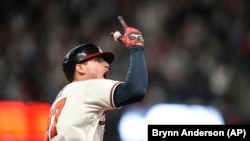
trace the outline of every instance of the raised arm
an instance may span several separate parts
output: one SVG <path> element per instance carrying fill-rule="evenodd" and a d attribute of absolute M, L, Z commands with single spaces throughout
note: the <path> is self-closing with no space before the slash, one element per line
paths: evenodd
<path fill-rule="evenodd" d="M 118 85 L 115 91 L 114 96 L 114 102 L 116 107 L 122 106 L 128 104 L 137 102 L 141 101 L 144 97 L 145 96 L 148 82 L 148 77 L 145 59 L 144 57 L 143 48 L 139 47 L 131 46 L 129 47 L 130 55 L 130 63 L 126 77 L 125 82 Z"/>
<path fill-rule="evenodd" d="M 116 31 L 114 39 L 121 42 L 125 47 L 129 49 L 130 57 L 130 63 L 126 77 L 124 83 L 120 83 L 116 88 L 115 92 L 114 93 L 114 102 L 116 107 L 117 107 L 137 102 L 141 101 L 144 97 L 146 93 L 148 82 L 148 77 L 146 63 L 144 55 L 144 40 L 141 33 L 138 29 L 131 27 L 123 26 L 124 30 L 124 34 L 122 37 L 118 32 L 118 35 Z"/>

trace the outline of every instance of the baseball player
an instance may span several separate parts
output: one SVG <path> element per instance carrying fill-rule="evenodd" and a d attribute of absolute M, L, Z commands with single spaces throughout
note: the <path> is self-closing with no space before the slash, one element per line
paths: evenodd
<path fill-rule="evenodd" d="M 102 141 L 103 139 L 105 127 L 105 115 L 107 110 L 119 109 L 123 106 L 129 104 L 141 101 L 145 96 L 148 82 L 147 70 L 144 55 L 144 41 L 141 33 L 138 29 L 131 27 L 126 27 L 124 30 L 124 35 L 119 37 L 119 39 L 124 46 L 129 50 L 130 58 L 130 63 L 125 80 L 121 81 L 108 79 L 106 78 L 109 71 L 109 65 L 114 61 L 114 54 L 110 52 L 103 52 L 100 47 L 93 44 L 84 44 L 77 46 L 69 51 L 64 58 L 62 65 L 63 70 L 66 77 L 69 82 L 59 93 L 56 98 L 51 107 L 50 114 L 48 120 L 46 134 L 46 141 Z"/>

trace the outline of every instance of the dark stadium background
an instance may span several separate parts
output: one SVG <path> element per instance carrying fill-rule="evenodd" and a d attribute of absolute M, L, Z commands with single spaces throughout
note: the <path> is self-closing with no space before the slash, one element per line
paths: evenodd
<path fill-rule="evenodd" d="M 128 66 L 128 51 L 110 37 L 110 32 L 118 30 L 123 31 L 117 19 L 117 15 L 122 15 L 129 25 L 136 27 L 142 31 L 145 41 L 145 53 L 148 67 L 149 81 L 147 97 L 142 102 L 127 107 L 138 106 L 147 107 L 157 103 L 173 103 L 209 105 L 216 107 L 222 114 L 226 124 L 250 124 L 250 118 L 250 18 L 250 1 L 245 0 L 138 0 L 18 0 L 1 0 L 0 5 L 0 85 L 1 92 L 0 101 L 20 101 L 26 103 L 32 101 L 51 104 L 58 92 L 67 82 L 61 70 L 62 59 L 67 51 L 78 44 L 89 42 L 95 43 L 106 51 L 113 51 L 117 58 L 111 66 L 109 78 L 123 80 Z M 105 140 L 114 141 L 119 140 L 117 125 L 123 112 L 127 106 L 120 110 L 108 112 L 105 136 Z"/>

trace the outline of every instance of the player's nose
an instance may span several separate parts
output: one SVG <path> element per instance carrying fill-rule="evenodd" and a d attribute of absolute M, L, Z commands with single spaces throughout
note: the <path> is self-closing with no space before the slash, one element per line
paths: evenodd
<path fill-rule="evenodd" d="M 104 62 L 104 66 L 105 68 L 109 68 L 109 63 L 105 61 Z"/>

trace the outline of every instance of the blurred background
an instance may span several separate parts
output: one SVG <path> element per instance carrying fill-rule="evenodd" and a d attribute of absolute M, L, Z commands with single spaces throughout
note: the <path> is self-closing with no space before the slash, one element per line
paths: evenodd
<path fill-rule="evenodd" d="M 1 89 L 0 100 L 11 101 L 15 100 L 25 102 L 33 101 L 51 104 L 58 92 L 67 82 L 61 68 L 62 60 L 67 51 L 77 45 L 84 43 L 94 43 L 99 46 L 105 51 L 113 51 L 117 59 L 111 64 L 109 79 L 124 80 L 127 71 L 129 58 L 128 50 L 111 38 L 110 32 L 118 30 L 123 33 L 122 28 L 117 19 L 118 14 L 123 16 L 128 25 L 135 27 L 142 31 L 145 42 L 145 55 L 147 62 L 149 82 L 146 98 L 140 103 L 129 105 L 117 111 L 108 112 L 105 136 L 105 140 L 119 141 L 119 135 L 117 127 L 119 121 L 125 110 L 135 107 L 144 110 L 157 103 L 180 104 L 195 104 L 216 107 L 220 112 L 226 124 L 250 124 L 250 76 L 250 0 L 244 0 L 136 0 L 20 0 L 0 0 L 0 84 Z"/>

